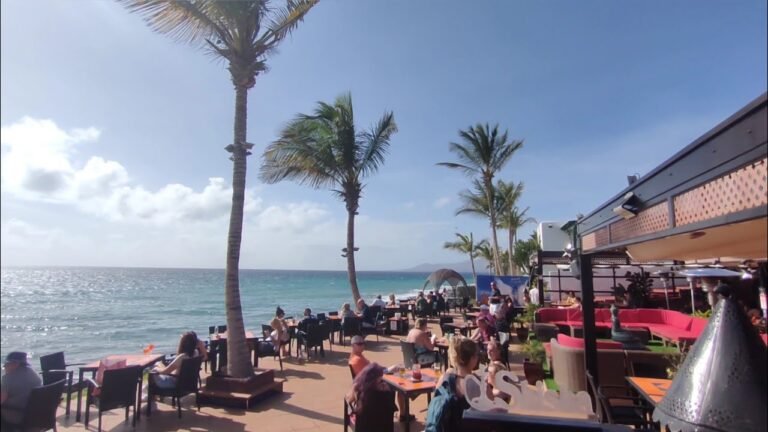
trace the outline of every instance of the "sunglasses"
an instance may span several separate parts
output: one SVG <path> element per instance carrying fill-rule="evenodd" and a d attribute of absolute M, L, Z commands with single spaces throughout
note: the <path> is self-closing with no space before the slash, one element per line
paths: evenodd
<path fill-rule="evenodd" d="M 357 343 L 352 344 L 354 345 L 365 345 L 365 343 L 363 342 L 359 342 Z"/>

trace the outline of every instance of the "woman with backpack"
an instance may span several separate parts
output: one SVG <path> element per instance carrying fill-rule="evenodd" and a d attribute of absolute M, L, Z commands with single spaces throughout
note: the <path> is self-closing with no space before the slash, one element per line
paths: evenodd
<path fill-rule="evenodd" d="M 426 421 L 425 432 L 451 432 L 460 430 L 464 410 L 468 409 L 470 406 L 465 397 L 466 391 L 465 383 L 466 379 L 477 367 L 479 360 L 479 348 L 476 342 L 467 338 L 453 337 L 450 342 L 448 354 L 451 366 L 441 378 L 437 384 L 435 393 L 429 406 Z"/>

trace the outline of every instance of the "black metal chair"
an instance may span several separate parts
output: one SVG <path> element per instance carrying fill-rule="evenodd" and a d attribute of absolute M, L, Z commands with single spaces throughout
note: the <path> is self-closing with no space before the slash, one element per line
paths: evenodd
<path fill-rule="evenodd" d="M 181 416 L 181 406 L 180 399 L 189 394 L 195 394 L 197 408 L 200 412 L 199 392 L 200 372 L 202 361 L 202 357 L 199 356 L 191 358 L 183 359 L 180 366 L 179 373 L 176 377 L 176 386 L 172 388 L 162 388 L 157 386 L 155 382 L 154 377 L 161 374 L 156 372 L 152 372 L 149 377 L 147 411 L 147 416 L 151 416 L 151 409 L 153 397 L 158 396 L 172 398 L 172 404 L 176 405 L 179 419 Z"/>
<path fill-rule="evenodd" d="M 73 371 L 66 369 L 70 366 L 84 365 L 84 363 L 77 363 L 67 364 L 65 360 L 65 356 L 63 352 L 58 352 L 46 355 L 40 357 L 40 362 L 42 374 L 43 385 L 51 384 L 63 379 L 66 382 L 64 392 L 67 396 L 65 415 L 69 416 L 70 412 L 71 398 L 72 393 L 78 392 L 86 387 L 85 382 L 73 382 Z"/>
<path fill-rule="evenodd" d="M 318 348 L 321 356 L 325 356 L 324 352 L 323 341 L 328 339 L 328 332 L 330 327 L 317 322 L 309 322 L 299 334 L 297 342 L 297 350 L 300 350 L 300 347 L 305 347 L 308 357 L 312 348 L 317 356 Z"/>
<path fill-rule="evenodd" d="M 452 333 L 452 330 L 445 327 L 445 324 L 451 323 L 455 322 L 453 317 L 444 316 L 439 318 L 439 326 L 443 337 L 447 335 L 445 334 Z"/>
<path fill-rule="evenodd" d="M 316 318 L 320 321 L 324 321 L 326 318 L 326 314 L 324 313 L 318 313 L 316 316 Z"/>
<path fill-rule="evenodd" d="M 342 347 L 344 344 L 345 338 L 349 337 L 358 336 L 356 335 L 362 336 L 362 320 L 358 317 L 347 317 L 342 320 L 342 332 L 340 337 Z"/>
<path fill-rule="evenodd" d="M 226 339 L 212 339 L 209 343 L 208 358 L 210 365 L 211 374 L 218 374 L 221 369 L 227 365 L 227 344 Z"/>
<path fill-rule="evenodd" d="M 62 379 L 57 381 L 32 389 L 29 396 L 23 415 L 21 423 L 17 425 L 13 425 L 12 429 L 25 432 L 32 431 L 46 431 L 52 429 L 57 431 L 56 418 L 56 413 L 67 383 L 66 379 Z"/>
<path fill-rule="evenodd" d="M 643 399 L 631 396 L 627 394 L 623 395 L 614 394 L 606 395 L 604 390 L 610 389 L 619 393 L 627 392 L 627 388 L 622 386 L 596 386 L 594 378 L 589 372 L 586 372 L 586 376 L 589 387 L 595 399 L 595 411 L 602 423 L 630 425 L 640 428 L 645 428 L 648 424 L 648 420 L 649 410 Z M 621 404 L 612 404 L 611 401 L 621 401 Z"/>
<path fill-rule="evenodd" d="M 341 333 L 342 328 L 341 325 L 341 320 L 336 319 L 332 319 L 331 321 L 330 319 L 331 325 L 331 332 L 330 334 L 332 344 L 333 342 L 335 333 Z M 332 311 L 328 312 L 328 317 L 338 317 L 339 315 L 338 311 Z"/>
<path fill-rule="evenodd" d="M 394 429 L 394 412 L 396 408 L 394 400 L 394 392 L 390 391 L 374 391 L 367 396 L 366 403 L 362 408 L 362 412 L 356 413 L 354 409 L 345 398 L 344 401 L 344 431 L 347 432 L 350 427 L 355 431 L 366 432 L 392 432 Z"/>
<path fill-rule="evenodd" d="M 272 357 L 277 359 L 279 363 L 281 372 L 283 370 L 282 357 L 280 348 L 273 343 L 267 332 L 267 336 L 257 339 L 253 349 L 254 350 L 253 357 L 253 364 L 255 368 L 259 366 L 259 359 L 265 357 Z"/>
<path fill-rule="evenodd" d="M 90 412 L 90 406 L 93 405 L 98 408 L 98 431 L 101 431 L 101 420 L 103 412 L 112 410 L 118 408 L 125 408 L 125 421 L 127 421 L 130 407 L 133 407 L 133 420 L 132 424 L 135 428 L 136 418 L 137 392 L 140 378 L 142 380 L 142 368 L 139 366 L 132 366 L 124 368 L 104 371 L 103 383 L 100 386 L 94 379 L 87 379 L 88 387 L 85 409 L 85 426 L 88 427 Z M 98 395 L 94 394 L 98 388 Z"/>
<path fill-rule="evenodd" d="M 361 325 L 361 331 L 363 336 L 371 334 L 375 334 L 378 342 L 380 332 L 383 336 L 385 329 L 386 331 L 387 320 L 383 318 L 383 314 L 379 311 L 376 316 L 374 324 L 372 327 L 365 325 Z"/>
<path fill-rule="evenodd" d="M 227 332 L 227 325 L 221 325 L 217 326 L 218 333 L 223 333 Z"/>

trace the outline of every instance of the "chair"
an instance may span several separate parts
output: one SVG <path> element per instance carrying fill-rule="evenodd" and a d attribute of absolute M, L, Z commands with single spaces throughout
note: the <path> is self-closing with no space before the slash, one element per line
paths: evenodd
<path fill-rule="evenodd" d="M 375 391 L 367 396 L 366 403 L 363 407 L 362 412 L 356 413 L 354 409 L 345 398 L 344 401 L 344 431 L 347 432 L 350 427 L 355 431 L 366 432 L 392 432 L 394 429 L 394 413 L 395 409 L 394 392 L 390 391 Z"/>
<path fill-rule="evenodd" d="M 40 357 L 40 362 L 42 374 L 43 385 L 51 384 L 63 379 L 66 381 L 64 392 L 67 396 L 65 415 L 69 417 L 71 401 L 71 396 L 73 392 L 78 392 L 85 388 L 85 383 L 81 382 L 73 383 L 73 371 L 67 369 L 68 366 L 84 365 L 81 363 L 66 364 L 65 357 L 63 352 L 57 352 L 52 354 L 46 355 Z"/>
<path fill-rule="evenodd" d="M 87 379 L 88 387 L 85 409 L 85 426 L 88 427 L 90 408 L 91 404 L 98 408 L 98 431 L 101 431 L 102 412 L 124 407 L 125 409 L 125 422 L 128 418 L 129 408 L 133 406 L 133 420 L 132 424 L 135 428 L 136 418 L 136 414 L 137 392 L 139 381 L 142 377 L 142 368 L 139 366 L 132 366 L 124 368 L 105 371 L 103 381 L 100 387 L 93 379 Z M 95 389 L 99 389 L 99 395 L 94 395 Z"/>
<path fill-rule="evenodd" d="M 638 428 L 643 428 L 647 426 L 649 410 L 641 398 L 621 395 L 605 395 L 604 390 L 611 389 L 626 393 L 626 388 L 619 386 L 596 386 L 594 378 L 589 372 L 586 372 L 586 377 L 590 390 L 594 396 L 596 408 L 595 411 L 602 423 L 632 425 Z M 622 401 L 622 404 L 612 404 L 611 400 Z"/>
<path fill-rule="evenodd" d="M 375 319 L 374 326 L 372 327 L 361 325 L 361 329 L 363 336 L 371 334 L 375 334 L 378 342 L 380 332 L 383 336 L 385 329 L 386 331 L 387 320 L 384 319 L 381 312 L 378 312 Z"/>
<path fill-rule="evenodd" d="M 319 322 L 319 326 L 321 327 L 321 332 L 320 336 L 323 341 L 328 341 L 329 345 L 329 350 L 332 352 L 333 339 L 332 339 L 331 335 L 333 331 L 333 321 L 329 320 L 324 320 Z"/>
<path fill-rule="evenodd" d="M 212 339 L 209 344 L 209 351 L 208 358 L 211 364 L 210 368 L 211 370 L 211 374 L 217 374 L 221 369 L 227 365 L 227 343 L 225 339 Z"/>
<path fill-rule="evenodd" d="M 345 337 L 352 337 L 357 335 L 362 336 L 362 320 L 358 317 L 347 317 L 342 320 L 341 346 L 345 345 L 344 344 Z"/>
<path fill-rule="evenodd" d="M 342 329 L 341 324 L 341 320 L 335 319 L 331 320 L 330 319 L 331 325 L 331 332 L 330 334 L 331 340 L 332 343 L 334 338 L 334 333 L 338 332 L 340 333 Z M 328 312 L 328 317 L 338 317 L 339 315 L 338 311 L 332 311 Z"/>
<path fill-rule="evenodd" d="M 450 317 L 444 316 L 439 318 L 439 324 L 442 335 L 443 336 L 444 336 L 449 333 L 452 333 L 452 331 L 448 329 L 443 325 L 454 322 L 454 317 Z"/>
<path fill-rule="evenodd" d="M 256 340 L 252 348 L 253 350 L 253 362 L 254 368 L 258 368 L 259 358 L 268 357 L 272 357 L 278 360 L 280 366 L 280 370 L 283 371 L 281 350 L 273 344 L 269 338 L 261 338 Z"/>
<path fill-rule="evenodd" d="M 199 391 L 199 387 L 200 378 L 199 374 L 202 362 L 202 357 L 198 356 L 196 357 L 183 359 L 180 368 L 179 373 L 176 379 L 176 386 L 173 388 L 161 388 L 156 385 L 153 377 L 160 374 L 155 372 L 150 374 L 148 388 L 147 416 L 151 416 L 151 411 L 152 401 L 154 396 L 171 397 L 177 407 L 178 417 L 181 418 L 181 406 L 180 399 L 184 396 L 194 393 L 198 410 L 200 412 Z"/>
<path fill-rule="evenodd" d="M 217 328 L 218 333 L 223 333 L 227 332 L 227 325 L 218 325 Z"/>
<path fill-rule="evenodd" d="M 326 314 L 330 317 L 335 317 L 339 315 L 338 312 L 339 311 L 331 311 Z"/>
<path fill-rule="evenodd" d="M 314 350 L 316 355 L 319 348 L 320 354 L 323 358 L 325 356 L 324 352 L 323 341 L 329 338 L 327 333 L 330 328 L 329 326 L 310 322 L 305 326 L 305 330 L 300 333 L 297 342 L 297 350 L 299 350 L 302 345 L 306 348 L 308 357 L 312 348 L 316 349 Z"/>
<path fill-rule="evenodd" d="M 217 326 L 210 326 L 208 327 L 209 333 L 209 335 L 211 335 L 215 333 L 216 327 Z"/>
<path fill-rule="evenodd" d="M 430 367 L 436 362 L 436 353 L 432 352 L 416 355 L 415 344 L 401 340 L 400 343 L 404 362 L 404 366 L 408 369 L 412 368 L 415 363 L 417 363 L 422 367 Z"/>
<path fill-rule="evenodd" d="M 56 412 L 68 381 L 62 378 L 61 380 L 32 389 L 28 399 L 27 404 L 23 413 L 22 422 L 16 426 L 21 431 L 42 431 L 52 429 L 57 431 L 56 418 Z"/>
<path fill-rule="evenodd" d="M 318 313 L 316 316 L 316 318 L 320 321 L 322 321 L 326 320 L 326 314 L 324 313 Z"/>

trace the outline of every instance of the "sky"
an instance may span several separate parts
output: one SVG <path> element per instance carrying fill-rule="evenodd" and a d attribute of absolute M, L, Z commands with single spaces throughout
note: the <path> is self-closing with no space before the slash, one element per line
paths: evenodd
<path fill-rule="evenodd" d="M 352 94 L 358 128 L 370 128 L 386 110 L 393 110 L 398 128 L 381 171 L 367 179 L 356 227 L 358 270 L 395 270 L 422 264 L 461 262 L 464 257 L 441 246 L 458 232 L 490 237 L 487 220 L 456 214 L 458 193 L 469 186 L 469 178 L 435 163 L 456 160 L 448 148 L 459 130 L 479 122 L 495 123 L 525 143 L 497 177 L 526 184 L 520 205 L 539 221 L 565 221 L 588 213 L 626 187 L 626 175 L 646 173 L 767 90 L 766 2 L 762 1 L 676 1 L 423 1 L 323 0 L 268 60 L 269 69 L 249 93 L 248 140 L 256 145 L 249 162 L 241 268 L 345 270 L 346 216 L 343 204 L 329 190 L 317 190 L 291 183 L 262 184 L 257 176 L 263 151 L 289 119 L 347 91 Z M 0 120 L 2 127 L 0 231 L 2 265 L 124 266 L 224 268 L 232 166 L 223 148 L 232 141 L 234 93 L 225 65 L 199 49 L 151 31 L 139 16 L 108 0 L 8 0 L 1 3 Z M 523 238 L 536 228 L 532 223 L 520 231 Z"/>

